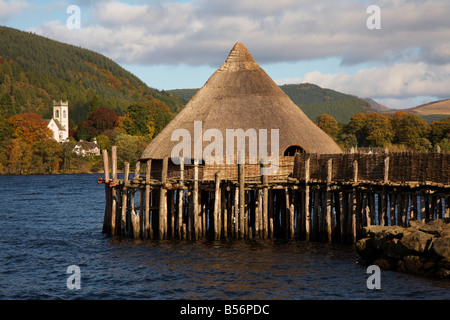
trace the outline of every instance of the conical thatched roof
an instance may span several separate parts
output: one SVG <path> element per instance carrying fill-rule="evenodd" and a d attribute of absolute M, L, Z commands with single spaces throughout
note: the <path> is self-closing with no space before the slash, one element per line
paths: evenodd
<path fill-rule="evenodd" d="M 224 140 L 226 136 L 226 129 L 255 129 L 257 133 L 259 129 L 267 129 L 267 139 L 270 146 L 271 129 L 279 129 L 279 155 L 283 155 L 287 147 L 298 146 L 306 153 L 341 153 L 341 150 L 333 140 L 310 120 L 290 99 L 255 61 L 245 46 L 241 43 L 236 43 L 224 64 L 217 70 L 177 116 L 170 122 L 148 146 L 141 156 L 141 160 L 152 159 L 160 159 L 171 156 L 172 150 L 180 141 L 171 141 L 173 131 L 180 128 L 186 129 L 190 132 L 192 139 L 192 156 L 194 152 L 194 121 L 202 121 L 202 134 L 209 129 L 216 129 L 221 130 Z M 203 148 L 209 145 L 212 141 L 203 141 Z M 223 153 L 225 156 L 225 145 Z"/>

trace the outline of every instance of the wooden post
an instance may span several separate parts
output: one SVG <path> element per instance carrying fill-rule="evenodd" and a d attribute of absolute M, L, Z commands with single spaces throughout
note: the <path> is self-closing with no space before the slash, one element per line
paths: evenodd
<path fill-rule="evenodd" d="M 257 189 L 257 201 L 255 215 L 255 235 L 260 237 L 261 239 L 263 236 L 263 220 L 262 216 L 263 206 L 263 198 L 262 189 Z"/>
<path fill-rule="evenodd" d="M 221 187 L 221 206 L 223 214 L 222 213 L 223 219 L 223 235 L 226 239 L 228 236 L 228 205 L 226 199 L 227 201 L 227 189 L 225 185 Z"/>
<path fill-rule="evenodd" d="M 375 200 L 375 191 L 373 190 L 372 189 L 369 195 L 369 199 L 370 213 L 369 218 L 371 219 L 369 220 L 367 225 L 369 226 L 373 224 L 377 225 L 379 224 L 377 220 L 376 219 Z"/>
<path fill-rule="evenodd" d="M 294 239 L 294 220 L 295 210 L 294 199 L 292 195 L 292 202 L 291 200 L 289 211 L 290 209 L 290 216 L 289 227 L 290 233 L 289 237 L 290 239 Z"/>
<path fill-rule="evenodd" d="M 269 200 L 268 179 L 267 170 L 264 170 L 265 165 L 264 160 L 261 160 L 261 174 L 263 187 L 262 208 L 262 237 L 267 239 L 268 235 L 268 216 Z"/>
<path fill-rule="evenodd" d="M 447 196 L 445 199 L 445 203 L 444 218 L 450 218 L 450 196 Z"/>
<path fill-rule="evenodd" d="M 149 159 L 146 164 L 146 173 L 145 202 L 145 210 L 144 231 L 144 238 L 152 239 L 152 230 L 150 222 L 150 193 L 151 189 L 150 185 L 151 171 L 151 165 L 152 161 L 153 160 Z"/>
<path fill-rule="evenodd" d="M 234 191 L 234 196 L 233 215 L 233 228 L 234 236 L 237 240 L 239 237 L 239 187 L 237 186 L 235 186 Z"/>
<path fill-rule="evenodd" d="M 310 240 L 311 218 L 310 207 L 309 202 L 310 204 L 310 187 L 309 183 L 310 175 L 310 158 L 308 157 L 305 162 L 305 186 L 304 199 L 303 204 L 304 202 L 305 223 L 305 240 L 308 241 Z"/>
<path fill-rule="evenodd" d="M 112 207 L 111 198 L 111 191 L 109 185 L 110 176 L 109 175 L 109 163 L 107 150 L 102 150 L 103 162 L 104 170 L 105 192 L 105 200 L 106 200 L 104 216 L 103 229 L 103 233 L 109 233 L 110 231 L 110 227 L 111 205 Z"/>
<path fill-rule="evenodd" d="M 396 194 L 393 192 L 389 194 L 390 212 L 390 225 L 392 226 L 396 225 L 396 204 Z"/>
<path fill-rule="evenodd" d="M 388 221 L 388 214 L 387 207 L 388 199 L 387 186 L 386 186 L 389 182 L 389 162 L 390 160 L 388 155 L 384 160 L 384 168 L 383 181 L 383 185 L 381 197 L 381 210 L 380 225 L 384 226 L 388 226 L 389 222 Z"/>
<path fill-rule="evenodd" d="M 337 191 L 336 193 L 335 191 L 336 217 L 336 221 L 338 225 L 336 229 L 336 231 L 338 234 L 339 239 L 342 243 L 344 240 L 344 220 L 343 199 L 343 192 L 339 191 Z"/>
<path fill-rule="evenodd" d="M 331 242 L 332 240 L 332 216 L 331 218 L 332 212 L 332 199 L 331 195 L 330 186 L 332 179 L 332 158 L 331 158 L 327 161 L 327 165 L 326 196 L 326 219 L 327 231 L 328 241 Z"/>
<path fill-rule="evenodd" d="M 442 207 L 442 199 L 440 195 L 437 195 L 436 204 L 436 218 L 439 219 L 443 219 L 444 217 L 444 211 Z"/>
<path fill-rule="evenodd" d="M 128 188 L 126 187 L 129 181 L 129 172 L 130 166 L 129 162 L 125 162 L 124 167 L 124 186 L 122 192 L 122 201 L 121 222 L 120 228 L 121 232 L 121 236 L 125 234 L 125 229 L 126 219 L 128 196 L 127 198 L 128 192 Z"/>
<path fill-rule="evenodd" d="M 220 172 L 216 172 L 215 175 L 215 185 L 214 206 L 214 236 L 215 240 L 219 240 L 220 238 L 220 216 L 221 206 L 220 201 L 221 197 L 220 192 Z"/>
<path fill-rule="evenodd" d="M 143 194 L 143 190 L 142 188 L 138 188 L 139 194 L 139 226 L 138 226 L 140 234 L 143 235 L 144 233 L 144 211 Z M 140 172 L 140 162 L 139 160 L 136 164 L 134 173 L 133 177 L 133 181 L 134 183 L 138 183 L 139 182 Z"/>
<path fill-rule="evenodd" d="M 410 212 L 409 221 L 413 220 L 417 220 L 418 218 L 417 201 L 417 195 L 415 194 L 411 194 L 410 205 Z"/>
<path fill-rule="evenodd" d="M 111 220 L 111 235 L 115 235 L 116 233 L 116 220 L 117 198 L 117 190 L 115 186 L 113 186 L 112 189 L 112 199 Z M 116 146 L 112 146 L 112 181 L 115 185 L 117 182 L 117 148 Z"/>
<path fill-rule="evenodd" d="M 313 239 L 317 241 L 319 239 L 320 225 L 320 220 L 321 222 L 320 215 L 320 197 L 321 193 L 320 190 L 314 190 L 313 193 L 313 220 L 313 224 L 312 229 L 313 235 Z"/>
<path fill-rule="evenodd" d="M 382 192 L 380 195 L 380 209 L 381 209 L 379 213 L 380 215 L 380 225 L 383 226 L 388 226 L 388 216 L 387 205 L 388 201 L 387 186 L 384 185 L 382 188 Z"/>
<path fill-rule="evenodd" d="M 358 213 L 358 195 L 356 187 L 356 185 L 358 182 L 358 164 L 357 160 L 354 160 L 353 165 L 353 184 L 354 182 L 353 190 L 351 198 L 352 200 L 351 209 L 352 213 L 351 218 L 351 223 L 352 229 L 351 227 L 352 239 L 353 243 L 356 243 L 357 235 L 357 217 L 356 217 Z"/>
<path fill-rule="evenodd" d="M 356 244 L 356 227 L 357 221 L 356 223 L 357 205 L 357 196 L 358 194 L 355 186 L 353 189 L 352 193 L 350 197 L 351 203 L 350 202 L 351 214 L 351 219 L 350 217 L 349 222 L 351 225 L 351 232 L 352 242 Z"/>
<path fill-rule="evenodd" d="M 389 157 L 386 157 L 384 160 L 384 176 L 383 181 L 386 185 L 389 181 Z"/>
<path fill-rule="evenodd" d="M 407 193 L 403 193 L 402 195 L 403 199 L 402 204 L 402 225 L 403 227 L 407 227 L 407 216 L 408 212 L 409 196 Z"/>
<path fill-rule="evenodd" d="M 198 238 L 200 225 L 199 216 L 199 211 L 198 207 L 199 199 L 198 178 L 198 166 L 199 162 L 198 159 L 194 159 L 194 177 L 193 198 L 193 225 L 194 239 L 197 240 Z"/>
<path fill-rule="evenodd" d="M 238 167 L 239 189 L 239 236 L 242 240 L 245 236 L 245 182 L 245 160 L 243 161 L 242 162 L 243 156 L 241 152 L 240 156 L 240 160 L 238 163 Z"/>
<path fill-rule="evenodd" d="M 420 217 L 421 221 L 425 221 L 426 210 L 425 205 L 425 199 L 426 195 L 422 193 L 421 193 L 419 197 L 420 197 Z"/>
<path fill-rule="evenodd" d="M 167 190 L 165 186 L 167 182 L 168 159 L 166 156 L 163 160 L 162 164 L 161 181 L 160 193 L 159 212 L 159 239 L 161 240 L 165 238 L 166 236 L 167 214 Z"/>
<path fill-rule="evenodd" d="M 178 236 L 180 240 L 186 236 L 183 232 L 185 226 L 183 223 L 183 212 L 184 186 L 184 158 L 180 158 L 180 177 L 179 182 L 180 188 L 178 191 Z"/>

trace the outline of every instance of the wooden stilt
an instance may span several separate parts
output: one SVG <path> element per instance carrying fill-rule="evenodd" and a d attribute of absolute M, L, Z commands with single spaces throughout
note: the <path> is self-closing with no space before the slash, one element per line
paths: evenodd
<path fill-rule="evenodd" d="M 110 227 L 109 222 L 110 224 L 111 209 L 112 203 L 111 194 L 111 190 L 109 186 L 110 177 L 109 170 L 109 163 L 107 150 L 102 150 L 103 161 L 104 171 L 105 193 L 105 200 L 106 200 L 104 216 L 103 229 L 102 233 L 109 233 L 111 228 Z"/>
<path fill-rule="evenodd" d="M 180 188 L 178 191 L 178 236 L 180 240 L 183 239 L 183 223 L 184 225 L 183 218 L 183 211 L 184 191 L 183 189 L 184 185 L 184 158 L 180 158 L 180 175 L 179 182 Z"/>
<path fill-rule="evenodd" d="M 450 218 L 450 196 L 447 196 L 445 199 L 445 207 L 444 218 Z"/>
<path fill-rule="evenodd" d="M 269 189 L 268 192 L 269 196 L 268 203 L 268 237 L 272 239 L 274 236 L 274 191 L 273 189 Z"/>
<path fill-rule="evenodd" d="M 193 236 L 195 240 L 197 240 L 199 235 L 199 213 L 198 206 L 199 200 L 198 175 L 198 167 L 199 163 L 198 159 L 194 159 L 194 178 L 193 195 L 192 199 L 193 203 L 193 231 L 194 235 Z"/>
<path fill-rule="evenodd" d="M 260 169 L 263 188 L 262 191 L 262 210 L 261 214 L 262 224 L 262 238 L 268 238 L 268 232 L 269 224 L 268 220 L 269 202 L 268 176 L 268 172 L 264 169 L 266 165 L 265 160 L 261 159 Z"/>
<path fill-rule="evenodd" d="M 220 191 L 220 174 L 218 171 L 215 175 L 215 184 L 214 205 L 214 239 L 219 241 L 220 237 L 220 217 L 221 209 L 220 198 L 221 200 Z"/>
<path fill-rule="evenodd" d="M 310 204 L 310 187 L 309 183 L 310 175 L 310 158 L 307 158 L 305 162 L 305 174 L 304 172 L 305 180 L 305 185 L 304 200 L 305 224 L 305 240 L 308 241 L 310 240 L 311 221 Z"/>
<path fill-rule="evenodd" d="M 351 226 L 350 231 L 351 229 L 350 235 L 351 233 L 352 243 L 355 243 L 357 238 L 356 233 L 356 229 L 357 221 L 356 223 L 357 207 L 357 192 L 355 187 L 353 187 L 353 191 L 350 198 L 351 203 L 350 204 L 351 215 L 351 219 L 349 219 L 349 222 Z"/>
<path fill-rule="evenodd" d="M 223 222 L 223 237 L 226 238 L 228 237 L 228 212 L 227 193 L 227 189 L 225 184 L 223 184 L 221 188 L 221 207 Z"/>
<path fill-rule="evenodd" d="M 116 232 L 116 222 L 117 216 L 116 218 L 117 202 L 117 190 L 115 184 L 116 186 L 117 180 L 117 148 L 116 146 L 112 146 L 111 154 L 112 168 L 112 180 L 113 184 L 112 189 L 112 204 L 110 224 L 111 228 L 110 234 L 115 236 Z"/>
<path fill-rule="evenodd" d="M 238 214 L 239 218 L 239 239 L 243 239 L 245 235 L 245 212 L 244 214 L 245 206 L 245 163 L 240 160 L 238 164 L 238 168 L 239 190 L 239 210 Z M 243 156 L 241 156 L 242 160 Z"/>
<path fill-rule="evenodd" d="M 162 162 L 161 183 L 160 191 L 159 212 L 159 232 L 158 236 L 160 240 L 165 239 L 166 237 L 167 214 L 167 190 L 165 186 L 167 182 L 168 159 L 169 158 L 165 157 Z"/>
<path fill-rule="evenodd" d="M 127 162 L 125 162 L 124 167 L 124 186 L 122 192 L 122 203 L 120 231 L 120 235 L 125 235 L 126 218 L 128 197 L 127 196 L 128 192 L 128 188 L 126 186 L 129 181 L 129 176 L 130 164 Z"/>
<path fill-rule="evenodd" d="M 136 213 L 135 208 L 135 197 L 136 189 L 132 189 L 131 192 L 131 211 L 130 216 L 131 214 L 132 233 L 134 239 L 138 239 L 139 237 L 139 217 Z"/>
<path fill-rule="evenodd" d="M 146 180 L 145 193 L 145 209 L 144 230 L 144 238 L 150 239 L 154 238 L 152 236 L 152 230 L 150 222 L 150 196 L 151 188 L 150 184 L 151 172 L 151 165 L 152 161 L 151 159 L 147 161 L 146 166 L 146 175 L 145 182 Z"/>
<path fill-rule="evenodd" d="M 327 233 L 328 241 L 331 242 L 332 240 L 332 208 L 332 199 L 331 195 L 330 186 L 332 179 L 332 159 L 330 158 L 327 162 L 327 170 L 326 191 L 325 195 L 326 201 L 326 219 Z"/>

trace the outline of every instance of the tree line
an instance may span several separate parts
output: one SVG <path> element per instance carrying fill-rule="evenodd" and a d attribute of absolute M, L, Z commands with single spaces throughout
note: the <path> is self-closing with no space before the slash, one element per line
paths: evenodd
<path fill-rule="evenodd" d="M 450 151 L 450 117 L 428 124 L 426 120 L 416 115 L 402 111 L 398 111 L 390 115 L 379 113 L 357 113 L 352 116 L 350 122 L 344 125 L 339 123 L 331 116 L 327 114 L 323 114 L 318 116 L 315 123 L 336 141 L 344 151 L 352 147 L 387 147 L 393 151 L 404 151 L 408 150 L 425 151 L 429 151 L 435 149 L 438 145 L 442 151 Z"/>
<path fill-rule="evenodd" d="M 144 102 L 131 103 L 127 108 L 125 115 L 119 116 L 115 110 L 103 106 L 91 105 L 89 114 L 86 120 L 82 121 L 74 130 L 70 130 L 70 137 L 67 142 L 59 143 L 53 139 L 53 133 L 47 126 L 47 122 L 38 113 L 26 113 L 5 117 L 0 112 L 0 174 L 41 174 L 99 172 L 103 169 L 101 156 L 84 156 L 74 153 L 75 146 L 81 142 L 87 141 L 96 142 L 100 150 L 110 150 L 112 145 L 116 145 L 118 149 L 118 160 L 120 169 L 125 161 L 136 162 L 148 144 L 173 118 L 170 108 L 163 102 L 159 100 L 151 100 Z"/>
<path fill-rule="evenodd" d="M 173 119 L 174 115 L 166 104 L 159 100 L 132 103 L 127 107 L 123 116 L 119 116 L 115 110 L 101 105 L 94 98 L 89 105 L 89 116 L 71 131 L 68 143 L 59 143 L 53 139 L 51 130 L 47 126 L 47 122 L 37 113 L 24 113 L 6 117 L 0 112 L 0 174 L 40 174 L 98 172 L 102 171 L 102 156 L 92 156 L 84 157 L 73 152 L 76 145 L 83 141 L 95 141 L 100 149 L 110 150 L 113 145 L 118 146 L 118 162 L 120 170 L 125 161 L 133 163 L 138 161 L 141 154 L 154 137 Z M 332 116 L 325 114 L 318 116 L 315 123 L 336 141 L 344 151 L 352 147 L 387 147 L 394 151 L 416 150 L 421 151 L 430 151 L 439 146 L 443 152 L 450 152 L 450 117 L 429 124 L 423 119 L 413 114 L 398 111 L 391 115 L 376 113 L 355 113 L 348 124 L 339 124 Z"/>

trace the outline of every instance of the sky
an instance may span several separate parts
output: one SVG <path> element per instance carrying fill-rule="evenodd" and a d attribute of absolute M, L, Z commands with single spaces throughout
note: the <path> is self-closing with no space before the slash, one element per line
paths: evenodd
<path fill-rule="evenodd" d="M 173 1 L 155 0 L 151 1 L 135 0 L 57 0 L 53 1 L 21 0 L 0 0 L 0 25 L 33 32 L 51 39 L 93 50 L 106 56 L 137 76 L 151 87 L 161 90 L 189 88 L 200 88 L 223 63 L 236 42 L 244 43 L 256 61 L 277 84 L 310 83 L 363 98 L 369 97 L 391 108 L 406 108 L 450 97 L 450 0 L 323 0 L 195 0 Z"/>

